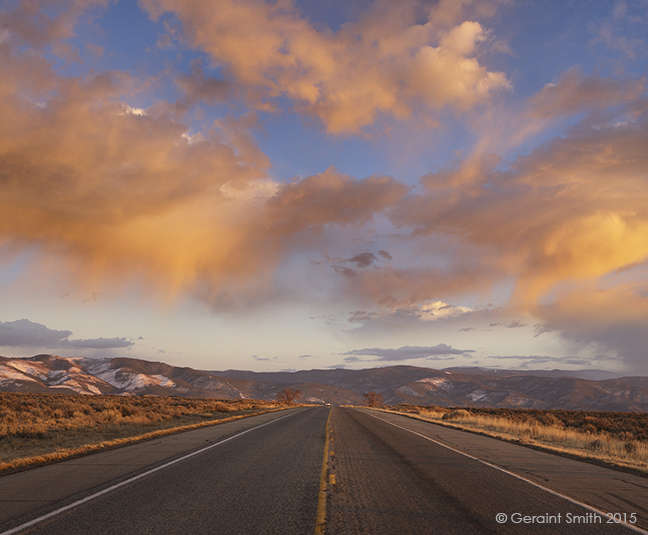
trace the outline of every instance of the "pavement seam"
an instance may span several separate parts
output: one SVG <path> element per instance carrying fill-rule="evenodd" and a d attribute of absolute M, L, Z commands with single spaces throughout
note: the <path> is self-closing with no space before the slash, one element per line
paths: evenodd
<path fill-rule="evenodd" d="M 411 433 L 434 443 L 447 449 L 504 473 L 533 486 L 548 493 L 566 500 L 576 505 L 607 518 L 608 513 L 602 510 L 575 499 L 565 494 L 561 493 L 537 483 L 520 475 L 483 460 L 461 451 L 410 429 L 398 425 L 378 417 L 372 414 L 366 413 L 378 420 Z M 621 525 L 631 530 L 644 535 L 648 535 L 648 531 L 625 522 L 620 522 L 616 525 Z"/>
<path fill-rule="evenodd" d="M 290 417 L 302 411 L 297 411 L 243 431 L 237 434 L 171 461 L 125 480 L 61 508 L 46 514 L 1 533 L 0 535 L 12 535 L 31 527 L 56 516 L 113 491 L 151 474 L 166 468 L 239 437 L 252 431 L 286 418 Z"/>
<path fill-rule="evenodd" d="M 331 416 L 331 410 L 330 408 L 325 429 L 325 442 L 320 481 L 316 519 L 315 535 L 324 535 L 326 522 L 326 505 L 327 495 L 328 473 L 329 449 L 329 427 Z"/>

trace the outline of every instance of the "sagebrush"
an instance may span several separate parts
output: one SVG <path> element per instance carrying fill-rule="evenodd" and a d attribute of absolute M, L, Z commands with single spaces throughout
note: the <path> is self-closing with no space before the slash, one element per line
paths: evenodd
<path fill-rule="evenodd" d="M 15 460 L 58 453 L 63 458 L 67 452 L 80 451 L 81 447 L 95 444 L 114 443 L 119 440 L 142 436 L 155 431 L 212 422 L 238 415 L 244 415 L 277 408 L 277 403 L 249 399 L 227 400 L 154 396 L 125 396 L 95 395 L 0 393 L 0 469 L 13 466 Z"/>

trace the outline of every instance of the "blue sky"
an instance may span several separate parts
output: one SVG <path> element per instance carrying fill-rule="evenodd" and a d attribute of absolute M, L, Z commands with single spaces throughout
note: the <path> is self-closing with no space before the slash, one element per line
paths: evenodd
<path fill-rule="evenodd" d="M 41 352 L 89 356 L 131 356 L 205 369 L 279 370 L 334 367 L 362 368 L 398 364 L 440 367 L 467 365 L 513 368 L 600 368 L 631 374 L 648 374 L 646 353 L 648 225 L 646 102 L 648 1 L 564 2 L 488 0 L 448 1 L 277 1 L 87 0 L 48 2 L 4 1 L 0 15 L 0 355 L 27 356 Z"/>

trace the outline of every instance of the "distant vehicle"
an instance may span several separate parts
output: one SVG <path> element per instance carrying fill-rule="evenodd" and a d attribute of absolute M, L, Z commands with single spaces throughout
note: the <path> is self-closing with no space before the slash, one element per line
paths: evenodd
<path fill-rule="evenodd" d="M 331 403 L 327 403 L 325 404 L 327 408 L 330 408 L 331 407 Z"/>

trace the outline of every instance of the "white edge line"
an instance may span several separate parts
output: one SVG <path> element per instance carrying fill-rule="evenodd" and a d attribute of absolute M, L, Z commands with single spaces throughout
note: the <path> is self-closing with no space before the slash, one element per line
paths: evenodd
<path fill-rule="evenodd" d="M 378 417 L 370 413 L 366 413 L 374 418 L 393 426 L 409 432 L 454 452 L 516 478 L 553 495 L 564 499 L 572 503 L 607 518 L 607 512 L 577 500 L 569 496 L 556 491 L 535 482 L 522 476 L 461 451 L 417 432 L 398 425 Z M 621 525 L 636 532 L 644 535 L 648 535 L 648 531 L 628 523 L 624 522 L 615 522 L 616 525 Z"/>
<path fill-rule="evenodd" d="M 146 476 L 175 464 L 239 437 L 247 433 L 257 429 L 294 415 L 306 409 L 291 413 L 251 428 L 213 444 L 183 456 L 174 460 L 130 478 L 82 499 L 11 529 L 0 533 L 0 535 L 12 535 L 21 531 L 27 528 L 32 527 L 44 521 L 92 500 Z"/>

